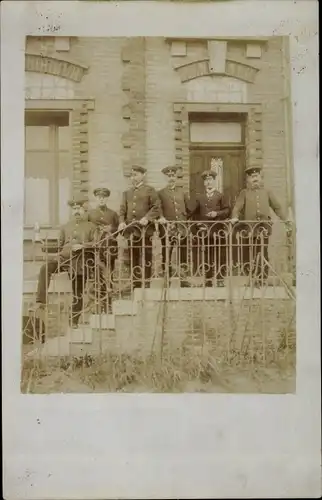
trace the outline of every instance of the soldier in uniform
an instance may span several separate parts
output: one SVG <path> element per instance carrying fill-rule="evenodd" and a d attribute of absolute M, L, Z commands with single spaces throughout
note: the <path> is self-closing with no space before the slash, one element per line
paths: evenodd
<path fill-rule="evenodd" d="M 265 282 L 268 275 L 268 244 L 272 229 L 271 219 L 269 215 L 271 208 L 279 218 L 287 223 L 287 231 L 290 231 L 290 224 L 279 202 L 271 191 L 269 191 L 263 187 L 262 175 L 262 169 L 259 167 L 248 167 L 245 171 L 246 175 L 247 187 L 241 191 L 235 203 L 232 213 L 232 224 L 236 223 L 241 219 L 248 222 L 241 226 L 240 230 L 242 249 L 242 260 L 246 274 L 252 271 L 255 276 L 257 284 Z"/>
<path fill-rule="evenodd" d="M 107 201 L 110 195 L 110 190 L 106 188 L 96 188 L 93 193 L 97 201 L 97 207 L 89 211 L 88 220 L 96 226 L 96 237 L 98 244 L 99 257 L 109 275 L 109 288 L 112 289 L 113 275 L 118 254 L 118 243 L 116 237 L 110 237 L 118 230 L 119 220 L 117 213 L 107 206 Z M 106 288 L 106 283 L 104 279 L 104 283 L 101 283 L 101 292 L 103 293 Z M 109 304 L 110 302 L 110 295 L 109 297 Z M 105 308 L 103 303 L 103 309 Z"/>
<path fill-rule="evenodd" d="M 227 228 L 223 222 L 230 216 L 230 208 L 223 195 L 216 189 L 215 180 L 217 175 L 216 171 L 208 170 L 201 174 L 204 182 L 205 192 L 196 199 L 192 212 L 195 220 L 201 222 L 196 224 L 194 231 L 195 236 L 194 241 L 196 244 L 193 249 L 194 263 L 197 261 L 198 248 L 202 247 L 204 251 L 205 279 L 205 285 L 211 288 L 213 276 L 216 276 L 217 285 L 223 286 L 223 279 L 226 275 L 227 234 Z"/>
<path fill-rule="evenodd" d="M 160 225 L 159 234 L 161 240 L 162 250 L 162 269 L 164 273 L 167 266 L 170 277 L 172 274 L 171 259 L 174 246 L 178 244 L 178 249 L 177 262 L 179 266 L 184 268 L 187 264 L 188 227 L 180 223 L 188 220 L 190 214 L 189 199 L 183 188 L 178 186 L 177 182 L 178 166 L 168 166 L 162 169 L 162 173 L 166 176 L 168 181 L 167 186 L 158 192 L 161 204 L 161 216 L 159 220 Z M 187 285 L 186 281 L 182 281 L 183 286 Z"/>
<path fill-rule="evenodd" d="M 156 190 L 145 183 L 146 169 L 138 165 L 133 165 L 131 174 L 132 187 L 123 193 L 119 216 L 120 223 L 118 228 L 129 241 L 130 259 L 130 268 L 133 281 L 133 287 L 138 288 L 142 287 L 143 278 L 142 273 L 144 270 L 144 276 L 147 281 L 150 279 L 152 270 L 152 238 L 155 228 L 155 222 L 160 214 L 160 202 Z"/>
<path fill-rule="evenodd" d="M 47 294 L 52 274 L 60 272 L 68 272 L 70 278 L 72 283 L 72 293 L 73 299 L 71 311 L 71 327 L 77 328 L 83 305 L 83 297 L 84 289 L 89 273 L 89 266 L 93 264 L 93 249 L 95 242 L 95 225 L 88 221 L 84 206 L 88 201 L 81 198 L 76 198 L 67 202 L 72 210 L 72 219 L 61 228 L 58 246 L 58 257 L 42 266 L 39 273 L 36 303 L 36 309 L 45 307 L 47 302 Z"/>

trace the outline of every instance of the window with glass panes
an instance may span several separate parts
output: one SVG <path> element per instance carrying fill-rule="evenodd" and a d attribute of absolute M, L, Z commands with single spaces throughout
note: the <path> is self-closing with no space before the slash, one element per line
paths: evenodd
<path fill-rule="evenodd" d="M 67 202 L 71 195 L 72 181 L 72 151 L 71 130 L 69 125 L 70 119 L 68 111 L 40 111 L 27 110 L 25 114 L 25 189 L 24 212 L 24 226 L 30 226 L 37 223 L 41 226 L 50 227 L 56 227 L 66 222 L 69 217 L 69 210 Z"/>

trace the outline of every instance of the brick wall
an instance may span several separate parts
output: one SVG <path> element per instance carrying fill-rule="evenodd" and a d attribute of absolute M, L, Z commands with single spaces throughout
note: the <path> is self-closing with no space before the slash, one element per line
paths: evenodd
<path fill-rule="evenodd" d="M 88 113 L 88 155 L 89 173 L 87 181 L 90 192 L 97 184 L 111 187 L 110 205 L 118 209 L 121 193 L 127 184 L 124 174 L 128 173 L 131 162 L 145 163 L 148 169 L 148 182 L 159 188 L 165 183 L 160 170 L 166 165 L 176 163 L 176 137 L 173 103 L 186 99 L 186 88 L 173 66 L 207 57 L 207 44 L 203 42 L 192 42 L 187 44 L 187 55 L 183 57 L 172 57 L 170 43 L 161 38 L 71 38 L 70 52 L 56 53 L 53 37 L 39 38 L 28 37 L 27 48 L 29 52 L 52 56 L 89 66 L 89 70 L 80 83 L 74 85 L 76 98 L 95 98 L 95 110 Z M 274 190 L 286 206 L 286 152 L 283 106 L 282 38 L 276 37 L 263 46 L 261 59 L 246 59 L 245 43 L 228 42 L 227 58 L 253 65 L 259 69 L 253 84 L 248 84 L 248 102 L 262 103 L 262 130 L 263 162 L 266 185 Z M 127 138 L 130 146 L 124 147 Z M 125 88 L 128 81 L 129 90 Z"/>
<path fill-rule="evenodd" d="M 123 174 L 123 158 L 124 152 L 122 142 L 122 136 L 127 130 L 127 125 L 122 117 L 122 108 L 127 102 L 126 97 L 121 90 L 121 84 L 123 72 L 123 64 L 121 58 L 121 51 L 126 42 L 124 38 L 81 38 L 72 47 L 71 54 L 81 62 L 88 65 L 90 69 L 88 73 L 77 86 L 77 97 L 93 97 L 95 101 L 95 110 L 89 113 L 89 184 L 91 190 L 97 186 L 107 186 L 111 189 L 110 206 L 118 210 L 121 194 L 125 186 L 125 182 Z"/>
<path fill-rule="evenodd" d="M 145 167 L 146 161 L 146 137 L 145 114 L 146 75 L 145 58 L 145 37 L 136 37 L 127 39 L 126 45 L 122 48 L 121 55 L 123 66 L 121 89 L 126 99 L 126 103 L 122 109 L 122 117 L 125 121 L 127 130 L 122 136 L 123 154 L 123 173 L 126 177 L 130 175 L 132 165 L 137 164 Z"/>
<path fill-rule="evenodd" d="M 193 348 L 199 350 L 206 345 L 215 351 L 218 358 L 229 349 L 229 342 L 238 350 L 245 346 L 244 342 L 249 345 L 249 351 L 260 355 L 263 362 L 263 349 L 266 355 L 276 352 L 284 335 L 288 338 L 290 342 L 294 341 L 294 303 L 288 299 L 268 299 L 264 301 L 256 300 L 235 301 L 230 305 L 228 301 L 212 300 L 199 300 L 187 301 L 175 300 L 167 302 L 153 301 L 148 300 L 138 303 L 137 308 L 127 315 L 117 315 L 115 319 L 115 328 L 118 345 L 123 352 L 147 354 L 154 350 L 158 352 L 162 340 L 165 351 L 174 352 L 183 347 Z"/>
<path fill-rule="evenodd" d="M 165 165 L 175 164 L 174 133 L 173 102 L 178 99 L 182 99 L 184 95 L 181 88 L 179 76 L 175 72 L 172 67 L 172 63 L 170 55 L 170 46 L 161 38 L 147 38 L 146 47 L 146 122 L 147 132 L 146 149 L 146 157 L 148 172 L 148 179 L 151 184 L 158 187 L 165 183 L 161 170 Z"/>
<path fill-rule="evenodd" d="M 123 63 L 121 57 L 122 48 L 126 43 L 126 38 L 70 38 L 70 50 L 66 52 L 55 52 L 54 37 L 28 37 L 26 48 L 27 52 L 40 54 L 82 64 L 89 67 L 89 71 L 83 78 L 80 83 L 74 83 L 74 97 L 80 99 L 86 99 L 91 98 L 95 99 L 95 110 L 88 112 L 88 163 L 89 169 L 87 181 L 88 190 L 92 199 L 92 190 L 97 186 L 101 185 L 108 186 L 111 190 L 110 204 L 112 208 L 118 209 L 122 192 L 127 184 L 123 175 L 123 158 L 124 152 L 122 142 L 122 136 L 127 130 L 127 125 L 122 116 L 122 107 L 127 104 L 127 97 L 121 90 L 121 84 L 123 72 Z M 74 150 L 74 161 L 77 161 L 78 153 L 76 147 L 77 137 L 73 132 Z"/>
<path fill-rule="evenodd" d="M 287 192 L 286 161 L 286 143 L 285 138 L 283 77 L 282 58 L 282 37 L 277 37 L 269 40 L 266 48 L 262 52 L 262 59 L 255 64 L 260 70 L 256 77 L 255 84 L 250 87 L 250 93 L 249 98 L 254 102 L 261 102 L 263 111 L 262 124 L 263 158 L 263 165 L 266 184 L 274 191 L 286 208 Z"/>
<path fill-rule="evenodd" d="M 146 102 L 147 126 L 147 161 L 151 183 L 158 184 L 162 182 L 162 177 L 159 172 L 163 165 L 171 161 L 175 161 L 175 126 L 172 103 L 177 101 L 184 100 L 186 95 L 186 85 L 181 83 L 173 67 L 185 63 L 207 57 L 206 43 L 187 43 L 187 55 L 183 57 L 171 57 L 169 44 L 161 38 L 152 38 L 147 41 L 146 56 L 147 85 Z M 261 134 L 262 146 L 262 162 L 264 169 L 266 185 L 274 190 L 286 209 L 286 147 L 284 133 L 283 94 L 282 53 L 282 41 L 279 37 L 270 40 L 262 49 L 262 59 L 247 59 L 245 44 L 228 42 L 228 49 L 227 58 L 251 65 L 259 69 L 253 84 L 248 84 L 248 102 L 262 104 L 262 130 Z"/>

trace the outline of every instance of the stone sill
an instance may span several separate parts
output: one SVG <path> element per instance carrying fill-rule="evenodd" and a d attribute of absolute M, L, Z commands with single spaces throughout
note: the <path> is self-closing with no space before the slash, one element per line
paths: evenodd
<path fill-rule="evenodd" d="M 59 238 L 60 230 L 61 229 L 57 228 L 47 227 L 49 228 L 41 228 L 40 231 L 39 235 L 41 239 L 56 240 L 60 239 Z M 23 232 L 23 236 L 24 242 L 30 241 L 34 241 L 35 232 L 34 228 L 29 226 L 25 226 Z M 35 243 L 40 243 L 36 241 Z"/>
<path fill-rule="evenodd" d="M 49 288 L 48 293 L 70 293 L 72 292 L 71 283 L 68 278 L 66 273 L 66 279 L 53 279 L 50 284 Z M 23 294 L 32 294 L 36 292 L 37 290 L 37 280 L 23 281 Z"/>
<path fill-rule="evenodd" d="M 242 286 L 234 287 L 232 291 L 230 291 L 228 286 L 224 287 L 212 288 L 194 288 L 168 288 L 167 290 L 157 289 L 135 289 L 134 294 L 134 301 L 141 302 L 155 301 L 157 302 L 163 300 L 167 302 L 184 301 L 192 301 L 219 300 L 223 301 L 236 300 L 269 299 L 281 300 L 290 298 L 283 286 L 279 286 L 263 288 L 254 288 Z"/>

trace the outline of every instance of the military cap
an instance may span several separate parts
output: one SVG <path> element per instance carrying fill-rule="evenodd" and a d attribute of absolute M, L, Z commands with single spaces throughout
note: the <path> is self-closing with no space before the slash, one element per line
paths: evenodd
<path fill-rule="evenodd" d="M 217 173 L 215 171 L 211 170 L 205 170 L 207 171 L 202 172 L 201 177 L 204 179 L 208 177 L 211 177 L 215 179 L 217 177 Z"/>
<path fill-rule="evenodd" d="M 139 165 L 133 165 L 131 170 L 137 172 L 139 172 L 143 174 L 146 173 L 146 169 L 143 167 Z"/>
<path fill-rule="evenodd" d="M 253 173 L 257 173 L 261 172 L 262 168 L 259 166 L 252 167 L 250 166 L 245 169 L 245 173 L 248 175 L 251 175 Z"/>
<path fill-rule="evenodd" d="M 178 171 L 178 167 L 176 166 L 168 166 L 164 167 L 161 171 L 163 174 L 167 175 L 171 172 L 173 173 L 177 173 Z"/>
<path fill-rule="evenodd" d="M 88 200 L 86 198 L 79 196 L 75 196 L 75 197 L 71 199 L 68 201 L 68 205 L 71 207 L 79 206 L 82 207 L 86 204 Z"/>
<path fill-rule="evenodd" d="M 110 195 L 110 190 L 107 188 L 101 187 L 95 188 L 93 192 L 94 196 L 100 196 L 109 197 Z"/>

